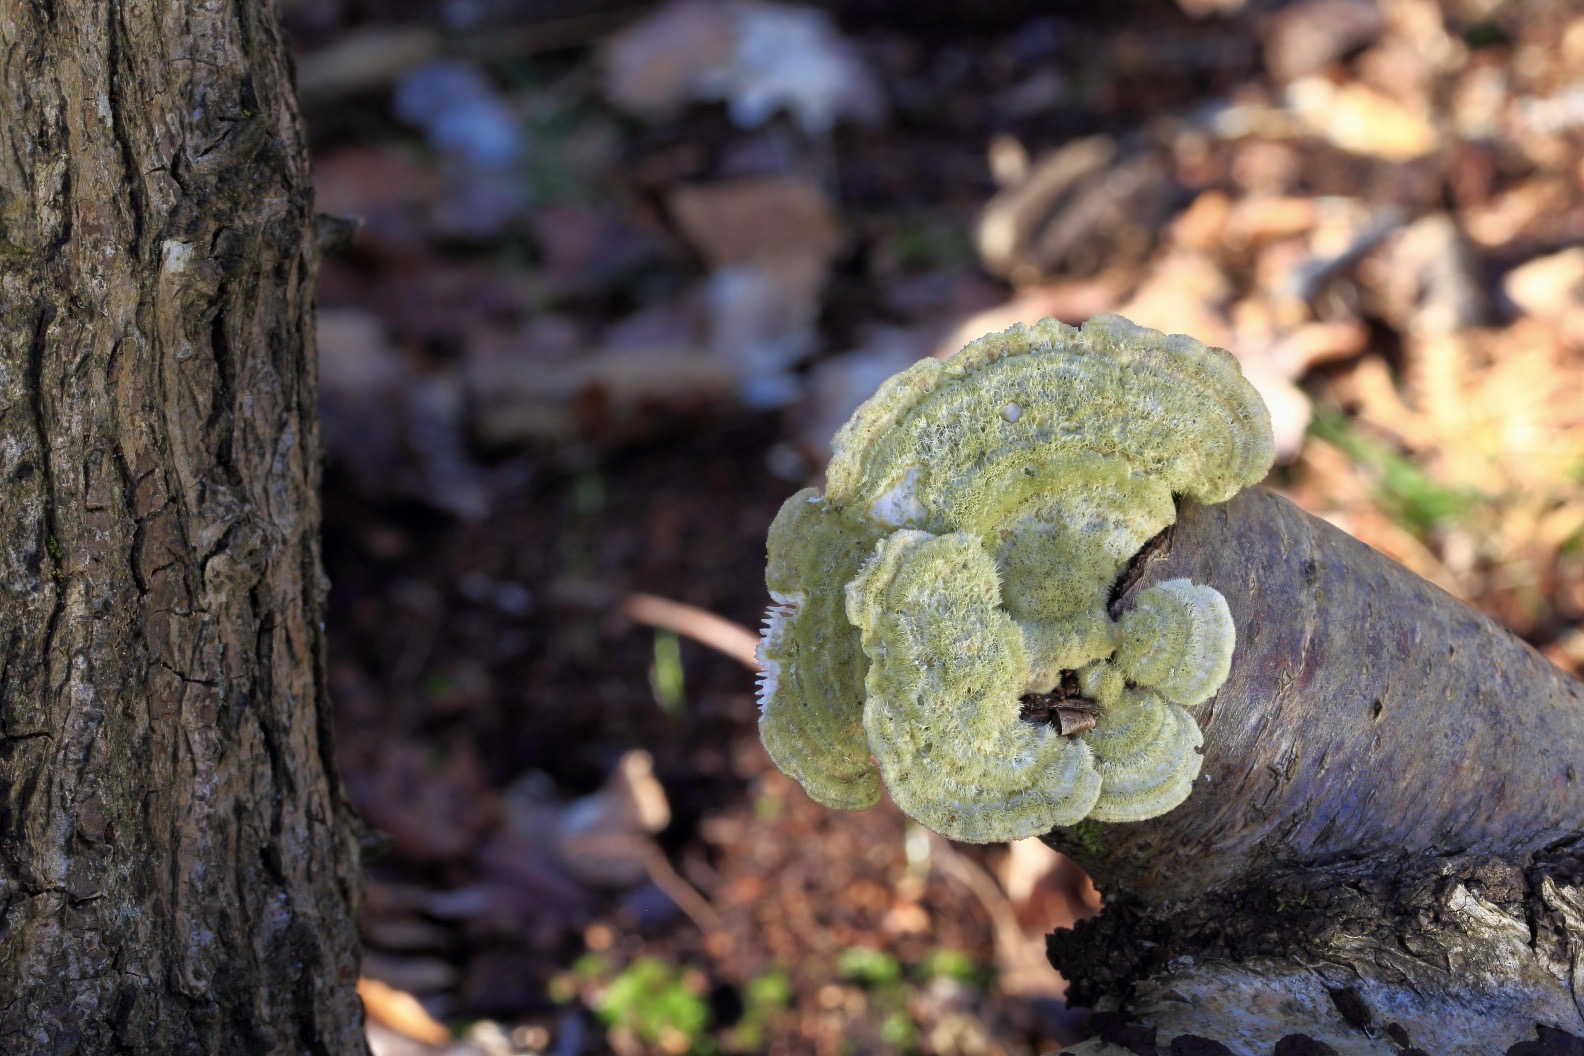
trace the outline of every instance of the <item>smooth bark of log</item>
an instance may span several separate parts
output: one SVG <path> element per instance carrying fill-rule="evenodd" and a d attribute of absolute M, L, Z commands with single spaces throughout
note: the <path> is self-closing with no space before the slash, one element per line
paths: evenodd
<path fill-rule="evenodd" d="M 1378 552 L 1270 492 L 1250 488 L 1224 505 L 1184 505 L 1178 524 L 1162 545 L 1142 561 L 1118 608 L 1152 584 L 1183 577 L 1215 587 L 1228 599 L 1238 637 L 1229 679 L 1216 696 L 1194 710 L 1206 737 L 1202 776 L 1187 802 L 1154 820 L 1103 827 L 1104 856 L 1094 863 L 1099 883 L 1149 902 L 1186 899 L 1273 870 L 1360 860 L 1472 854 L 1522 856 L 1576 832 L 1584 816 L 1584 684 L 1561 672 L 1516 636 Z"/>
<path fill-rule="evenodd" d="M 1184 505 L 1176 529 L 1137 565 L 1116 606 L 1153 584 L 1181 576 L 1214 586 L 1228 599 L 1239 636 L 1230 677 L 1216 696 L 1195 711 L 1206 737 L 1204 775 L 1186 803 L 1153 821 L 1053 833 L 1048 841 L 1089 867 L 1107 896 L 1108 908 L 1098 920 L 1052 937 L 1053 960 L 1082 1000 L 1123 1009 L 1160 1030 L 1162 1052 L 1172 1036 L 1190 1032 L 1262 1056 L 1285 1034 L 1305 1033 L 1347 1053 L 1396 1053 L 1384 1024 L 1397 1021 L 1418 1046 L 1432 1053 L 1500 1054 L 1544 1025 L 1584 1035 L 1584 1008 L 1573 996 L 1573 974 L 1584 961 L 1584 871 L 1577 848 L 1584 814 L 1584 686 L 1556 669 L 1519 639 L 1387 558 L 1278 497 L 1254 488 L 1217 507 Z"/>
<path fill-rule="evenodd" d="M 0 1050 L 9 1053 L 362 1053 L 352 909 L 358 877 L 350 817 L 334 779 L 324 670 L 312 312 L 315 263 L 308 164 L 277 15 L 268 3 L 145 0 L 99 3 L 0 0 L 0 143 L 0 768 Z"/>

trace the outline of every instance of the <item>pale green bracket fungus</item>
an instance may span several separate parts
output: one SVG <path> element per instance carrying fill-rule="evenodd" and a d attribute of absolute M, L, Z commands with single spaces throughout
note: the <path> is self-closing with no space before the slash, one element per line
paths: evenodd
<path fill-rule="evenodd" d="M 825 495 L 809 488 L 787 500 L 770 530 L 767 581 L 774 599 L 761 646 L 761 734 L 772 759 L 822 805 L 855 810 L 878 801 L 881 779 L 904 813 L 943 835 L 973 843 L 1023 838 L 1083 820 L 1128 821 L 1157 816 L 1185 800 L 1199 771 L 1202 735 L 1189 709 L 1212 696 L 1228 675 L 1235 637 L 1227 602 L 1215 589 L 1176 579 L 1148 590 L 1116 621 L 1108 613 L 1110 591 L 1134 553 L 1175 519 L 1176 497 L 1215 504 L 1265 476 L 1274 455 L 1269 415 L 1230 353 L 1140 327 L 1117 317 L 1098 317 L 1079 330 L 1049 320 L 979 339 L 945 363 L 928 359 L 887 381 L 836 436 Z M 1019 718 L 1026 695 L 1053 693 L 1067 679 L 1096 713 L 1092 727 L 1074 736 Z"/>

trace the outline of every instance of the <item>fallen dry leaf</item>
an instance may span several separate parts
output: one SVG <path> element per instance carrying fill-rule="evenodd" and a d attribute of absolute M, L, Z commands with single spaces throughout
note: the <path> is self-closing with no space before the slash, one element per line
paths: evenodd
<path fill-rule="evenodd" d="M 553 843 L 558 860 L 581 883 L 598 888 L 622 888 L 634 886 L 649 875 L 647 861 L 653 852 L 649 837 L 670 823 L 670 810 L 666 794 L 653 772 L 653 759 L 647 752 L 637 749 L 625 752 L 599 791 L 565 806 L 557 822 Z"/>
<path fill-rule="evenodd" d="M 481 762 L 469 741 L 459 739 L 443 747 L 406 740 L 383 743 L 365 765 L 348 767 L 347 789 L 363 818 L 372 826 L 390 835 L 394 851 L 419 862 L 449 862 L 465 857 L 497 820 L 499 806 Z"/>
<path fill-rule="evenodd" d="M 1150 252 L 1180 193 L 1163 153 L 1139 144 L 1124 146 L 1110 137 L 1098 136 L 1074 141 L 1036 162 L 1022 182 L 1002 188 L 984 208 L 976 234 L 976 243 L 986 269 L 1022 287 L 1057 274 L 1088 275 L 1140 260 Z"/>
<path fill-rule="evenodd" d="M 1510 271 L 1501 283 L 1503 291 L 1524 313 L 1545 319 L 1559 319 L 1573 312 L 1584 310 L 1584 247 L 1574 247 L 1563 251 L 1531 260 Z"/>
<path fill-rule="evenodd" d="M 810 135 L 827 133 L 842 119 L 871 123 L 884 114 L 883 98 L 876 82 L 858 53 L 837 30 L 826 13 L 810 7 L 753 0 L 676 0 L 611 38 L 604 49 L 606 95 L 618 106 L 642 114 L 666 114 L 691 101 L 724 101 L 734 121 L 743 127 L 758 127 L 779 111 L 789 112 Z"/>
<path fill-rule="evenodd" d="M 826 262 L 809 257 L 791 257 L 718 268 L 709 278 L 706 289 L 709 316 L 710 348 L 722 370 L 735 381 L 738 395 L 746 406 L 757 409 L 779 408 L 795 400 L 802 383 L 789 369 L 812 354 L 818 345 L 817 323 L 820 309 L 820 295 L 827 277 Z"/>
<path fill-rule="evenodd" d="M 442 46 L 441 34 L 427 27 L 399 27 L 383 25 L 364 29 L 346 36 L 330 46 L 296 57 L 296 84 L 299 97 L 306 102 L 321 103 L 356 93 L 379 88 L 437 54 Z"/>
<path fill-rule="evenodd" d="M 687 240 L 701 251 L 712 267 L 787 261 L 807 261 L 826 267 L 841 245 L 843 235 L 829 198 L 813 183 L 789 178 L 751 178 L 708 184 L 685 184 L 675 187 L 668 196 L 669 208 Z"/>
<path fill-rule="evenodd" d="M 1024 288 L 1013 298 L 1005 303 L 967 316 L 936 345 L 933 355 L 937 358 L 948 358 L 974 339 L 987 333 L 998 332 L 1018 322 L 1030 325 L 1048 316 L 1070 324 L 1080 323 L 1092 316 L 1115 311 L 1125 295 L 1127 286 L 1124 278 L 1117 274 L 1107 274 L 1090 279 L 1053 282 Z"/>
<path fill-rule="evenodd" d="M 1306 75 L 1319 73 L 1349 53 L 1376 39 L 1386 24 L 1379 4 L 1372 0 L 1301 0 L 1278 9 L 1263 20 L 1260 27 L 1266 65 L 1277 81 L 1285 83 Z"/>
<path fill-rule="evenodd" d="M 438 1046 L 445 1045 L 451 1038 L 450 1031 L 430 1015 L 413 995 L 375 979 L 365 976 L 358 978 L 357 991 L 364 1004 L 365 1012 L 370 1020 L 413 1040 L 429 1045 Z"/>
<path fill-rule="evenodd" d="M 1432 153 L 1440 147 L 1440 134 L 1426 117 L 1398 101 L 1359 82 L 1351 81 L 1339 87 L 1322 77 L 1311 76 L 1299 79 L 1289 86 L 1288 99 L 1291 109 L 1314 131 L 1342 150 L 1390 161 L 1409 161 Z"/>
<path fill-rule="evenodd" d="M 638 349 L 594 349 L 569 359 L 542 361 L 525 350 L 513 351 L 508 345 L 470 357 L 466 369 L 470 425 L 478 442 L 488 447 L 589 441 L 612 447 L 645 440 L 697 415 L 711 415 L 736 404 L 737 377 L 716 355 L 701 347 L 658 347 Z"/>

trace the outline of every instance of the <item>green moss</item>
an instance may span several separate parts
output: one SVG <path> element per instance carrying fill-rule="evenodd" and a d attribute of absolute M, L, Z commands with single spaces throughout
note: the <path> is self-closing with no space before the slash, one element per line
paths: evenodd
<path fill-rule="evenodd" d="M 56 566 L 50 573 L 51 577 L 58 581 L 63 579 L 63 574 L 59 566 L 63 559 L 64 552 L 55 535 L 51 534 L 46 537 L 46 549 Z"/>
<path fill-rule="evenodd" d="M 1105 851 L 1105 826 L 1098 821 L 1087 819 L 1069 828 L 1067 833 L 1077 841 L 1085 857 L 1089 859 L 1099 859 Z"/>

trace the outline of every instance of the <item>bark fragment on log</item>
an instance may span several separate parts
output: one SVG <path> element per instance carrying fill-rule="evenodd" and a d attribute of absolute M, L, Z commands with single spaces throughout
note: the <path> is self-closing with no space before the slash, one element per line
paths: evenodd
<path fill-rule="evenodd" d="M 1070 999 L 1091 1007 L 1126 1010 L 1127 1015 L 1158 1030 L 1163 1052 L 1178 1033 L 1213 1038 L 1241 1056 L 1263 1056 L 1288 1034 L 1304 1033 L 1331 1046 L 1343 1056 L 1386 1056 L 1400 1052 L 1389 1026 L 1410 1037 L 1414 1046 L 1439 1056 L 1494 1056 L 1535 1035 L 1536 1025 L 1584 1035 L 1584 1020 L 1573 993 L 1576 951 L 1584 950 L 1584 857 L 1562 854 L 1522 870 L 1500 859 L 1475 857 L 1421 860 L 1391 874 L 1368 863 L 1270 875 L 1246 887 L 1171 907 L 1149 907 L 1108 896 L 1104 914 L 1048 938 L 1051 961 L 1070 982 Z"/>
<path fill-rule="evenodd" d="M 1075 1000 L 1125 1012 L 1157 1030 L 1162 1052 L 1178 1034 L 1213 1038 L 1237 1053 L 1266 1054 L 1288 1034 L 1304 1033 L 1346 1054 L 1397 1053 L 1400 1033 L 1428 1053 L 1488 1056 L 1535 1039 L 1536 1025 L 1584 1035 L 1584 1006 L 1575 995 L 1574 977 L 1584 962 L 1584 792 L 1576 768 L 1584 764 L 1584 688 L 1504 629 L 1378 553 L 1270 493 L 1252 489 L 1217 507 L 1183 506 L 1177 526 L 1126 580 L 1117 608 L 1153 584 L 1182 576 L 1215 587 L 1228 599 L 1239 636 L 1230 677 L 1216 696 L 1195 711 L 1206 738 L 1204 776 L 1185 804 L 1154 820 L 1051 834 L 1048 841 L 1089 868 L 1108 898 L 1103 916 L 1051 937 L 1052 962 L 1072 981 Z M 1095 1040 L 1081 1052 L 1121 1052 Z"/>

